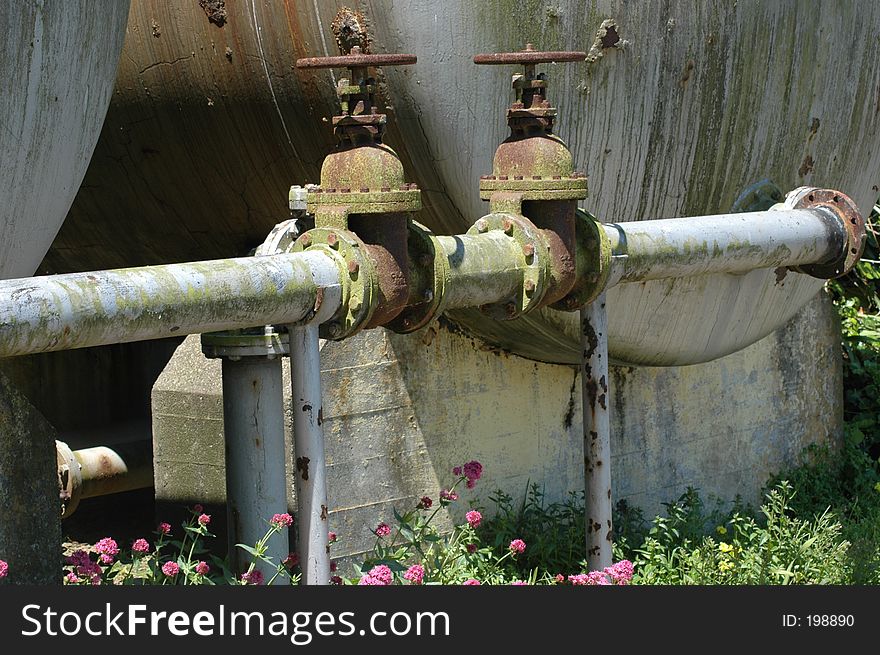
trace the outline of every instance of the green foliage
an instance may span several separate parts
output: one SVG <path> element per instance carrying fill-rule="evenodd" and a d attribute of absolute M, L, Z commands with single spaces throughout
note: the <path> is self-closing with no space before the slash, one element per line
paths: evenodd
<path fill-rule="evenodd" d="M 790 502 L 795 493 L 790 484 L 782 482 L 767 494 L 765 504 L 760 508 L 765 520 L 761 522 L 736 510 L 723 525 L 717 526 L 715 536 L 698 536 L 698 530 L 704 516 L 697 496 L 684 496 L 684 501 L 673 506 L 669 516 L 656 518 L 648 536 L 636 552 L 634 584 L 841 584 L 847 582 L 850 576 L 847 554 L 850 544 L 841 538 L 842 527 L 828 511 L 813 519 L 796 518 L 790 515 Z"/>

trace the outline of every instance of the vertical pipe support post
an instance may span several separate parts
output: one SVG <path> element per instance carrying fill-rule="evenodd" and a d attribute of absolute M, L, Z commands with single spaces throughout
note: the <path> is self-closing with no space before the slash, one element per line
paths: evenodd
<path fill-rule="evenodd" d="M 590 570 L 602 570 L 612 564 L 612 538 L 613 534 L 612 517 L 610 424 L 608 392 L 608 343 L 606 297 L 604 291 L 596 300 L 580 310 L 583 355 L 581 369 L 583 400 L 584 463 L 585 479 L 585 512 L 587 559 Z"/>
<path fill-rule="evenodd" d="M 229 556 L 234 572 L 239 575 L 247 571 L 254 558 L 235 544 L 243 544 L 252 547 L 267 533 L 271 516 L 288 512 L 286 473 L 286 450 L 284 442 L 284 412 L 281 356 L 287 351 L 280 335 L 267 325 L 262 334 L 230 333 L 206 334 L 202 336 L 203 351 L 207 357 L 222 358 L 222 379 Z M 268 540 L 264 556 L 277 566 L 258 560 L 254 566 L 268 580 L 274 577 L 277 584 L 287 584 L 288 577 L 281 575 L 275 577 L 278 567 L 290 552 L 288 531 L 282 530 Z"/>

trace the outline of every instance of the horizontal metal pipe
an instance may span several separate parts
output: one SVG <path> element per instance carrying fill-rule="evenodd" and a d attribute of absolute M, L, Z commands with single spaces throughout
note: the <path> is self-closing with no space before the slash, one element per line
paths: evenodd
<path fill-rule="evenodd" d="M 152 443 L 148 438 L 130 442 L 72 450 L 64 442 L 56 441 L 56 449 L 62 506 L 62 519 L 72 515 L 82 499 L 153 487 Z"/>
<path fill-rule="evenodd" d="M 449 262 L 449 278 L 446 283 L 444 309 L 475 307 L 499 302 L 519 295 L 522 284 L 525 261 L 521 248 L 516 241 L 498 229 L 481 234 L 471 235 L 439 236 L 438 240 Z"/>
<path fill-rule="evenodd" d="M 341 298 L 339 268 L 331 257 L 321 252 L 300 253 L 230 259 L 6 280 L 0 281 L 0 357 L 95 346 L 265 325 L 294 323 L 310 316 L 318 306 L 338 308 Z M 335 280 L 331 285 L 318 280 Z"/>
<path fill-rule="evenodd" d="M 608 286 L 620 283 L 718 273 L 745 273 L 754 269 L 797 266 L 825 262 L 838 257 L 846 246 L 846 231 L 832 212 L 821 208 L 778 210 L 684 218 L 650 220 L 602 225 L 612 244 L 612 268 Z"/>

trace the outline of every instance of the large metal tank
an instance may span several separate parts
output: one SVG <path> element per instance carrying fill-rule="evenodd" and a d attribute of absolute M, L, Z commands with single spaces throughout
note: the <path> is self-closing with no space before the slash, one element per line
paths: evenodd
<path fill-rule="evenodd" d="M 387 140 L 400 154 L 410 177 L 426 192 L 420 220 L 440 233 L 461 232 L 486 210 L 477 193 L 478 176 L 490 170 L 494 147 L 507 135 L 502 113 L 510 97 L 509 74 L 470 62 L 476 52 L 519 49 L 527 39 L 544 49 L 578 49 L 591 53 L 584 64 L 549 66 L 551 98 L 559 108 L 558 130 L 591 180 L 587 207 L 606 222 L 715 213 L 728 210 L 744 187 L 767 176 L 785 190 L 807 183 L 844 189 L 867 211 L 876 196 L 880 158 L 877 83 L 880 65 L 871 48 L 840 46 L 876 42 L 880 5 L 866 1 L 730 3 L 725 0 L 648 3 L 554 1 L 550 2 L 433 2 L 410 0 L 393 4 L 359 2 L 373 38 L 372 50 L 416 53 L 418 65 L 380 72 L 391 119 Z M 295 70 L 296 57 L 337 53 L 330 28 L 338 2 L 167 2 L 135 0 L 112 107 L 84 185 L 46 263 L 47 270 L 60 271 L 198 259 L 246 253 L 286 214 L 285 191 L 292 182 L 317 181 L 320 162 L 332 144 L 327 118 L 335 112 L 334 73 Z M 640 364 L 685 364 L 710 360 L 748 345 L 785 323 L 822 284 L 799 274 L 778 282 L 770 271 L 623 286 L 609 294 L 611 353 L 618 361 Z M 530 316 L 501 326 L 468 311 L 457 316 L 471 330 L 512 351 L 548 362 L 575 363 L 579 352 L 566 316 Z"/>
<path fill-rule="evenodd" d="M 52 2 L 13 0 L 0 3 L 0 29 L 3 35 L 0 62 L 0 278 L 32 276 L 64 220 L 85 173 L 100 132 L 110 98 L 124 35 L 129 3 L 124 0 L 101 0 L 93 2 Z"/>

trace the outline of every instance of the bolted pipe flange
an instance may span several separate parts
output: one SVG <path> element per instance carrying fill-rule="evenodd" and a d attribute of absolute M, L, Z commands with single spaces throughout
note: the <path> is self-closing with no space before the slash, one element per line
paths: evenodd
<path fill-rule="evenodd" d="M 414 212 L 421 210 L 421 193 L 416 184 L 404 183 L 393 189 L 389 187 L 351 189 L 347 188 L 324 188 L 317 186 L 310 188 L 307 195 L 307 212 L 315 215 L 316 226 L 327 227 L 334 226 L 346 229 L 348 216 L 352 214 L 368 214 Z M 348 152 L 349 159 L 358 157 L 358 149 L 353 149 Z"/>
<path fill-rule="evenodd" d="M 800 187 L 787 194 L 785 202 L 780 205 L 786 209 L 818 209 L 834 223 L 834 229 L 839 231 L 841 224 L 844 229 L 845 237 L 841 239 L 839 256 L 829 262 L 795 267 L 796 271 L 821 279 L 832 279 L 845 275 L 853 268 L 860 258 L 864 248 L 866 237 L 866 228 L 864 219 L 857 205 L 847 195 L 832 189 L 822 189 L 810 187 Z"/>
<path fill-rule="evenodd" d="M 222 358 L 237 361 L 245 357 L 255 357 L 271 359 L 289 355 L 288 334 L 284 331 L 279 332 L 272 325 L 263 328 L 207 333 L 201 334 L 201 346 L 203 354 L 209 359 Z"/>
<path fill-rule="evenodd" d="M 342 284 L 342 300 L 340 308 L 334 316 L 320 325 L 320 336 L 326 339 L 337 340 L 352 336 L 368 323 L 375 310 L 379 292 L 378 274 L 367 252 L 366 246 L 358 236 L 347 230 L 322 227 L 317 227 L 301 235 L 290 247 L 289 252 L 302 252 L 308 250 L 320 250 L 334 259 L 339 267 Z M 316 307 L 316 313 L 321 309 Z"/>
<path fill-rule="evenodd" d="M 408 226 L 408 256 L 410 269 L 416 282 L 410 297 L 411 301 L 399 315 L 384 326 L 398 333 L 409 333 L 420 329 L 430 323 L 442 310 L 446 285 L 449 278 L 449 263 L 438 240 L 428 228 L 411 220 Z"/>
<path fill-rule="evenodd" d="M 517 175 L 513 176 L 505 175 L 485 175 L 480 178 L 480 199 L 490 201 L 490 207 L 495 211 L 495 206 L 507 201 L 511 196 L 518 196 L 518 202 L 536 200 L 581 200 L 586 198 L 588 194 L 587 176 L 579 172 L 575 172 L 570 175 Z"/>
<path fill-rule="evenodd" d="M 550 306 L 551 308 L 564 311 L 572 311 L 590 304 L 605 290 L 611 271 L 612 246 L 609 238 L 596 218 L 579 207 L 576 211 L 576 266 L 577 270 L 575 287 L 563 298 Z"/>
<path fill-rule="evenodd" d="M 551 277 L 551 264 L 550 247 L 542 233 L 533 223 L 523 216 L 509 213 L 491 213 L 481 218 L 467 231 L 467 235 L 475 235 L 494 230 L 504 231 L 517 244 L 522 255 L 523 275 L 521 291 L 517 296 L 495 304 L 485 305 L 480 308 L 484 313 L 497 320 L 510 320 L 539 306 L 548 287 Z"/>

